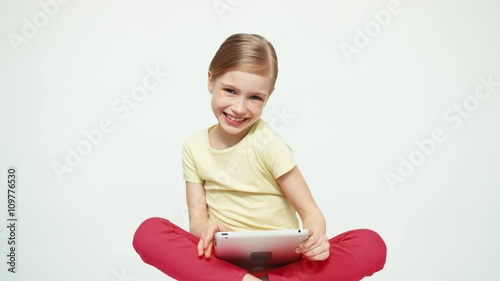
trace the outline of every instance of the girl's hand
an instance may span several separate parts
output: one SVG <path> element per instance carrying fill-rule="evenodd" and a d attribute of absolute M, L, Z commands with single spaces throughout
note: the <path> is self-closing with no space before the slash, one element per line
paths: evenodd
<path fill-rule="evenodd" d="M 216 232 L 221 231 L 227 231 L 227 230 L 224 226 L 212 223 L 209 223 L 202 229 L 199 242 L 197 246 L 198 254 L 198 256 L 205 256 L 205 258 L 209 258 L 210 257 L 212 253 L 214 236 Z"/>
<path fill-rule="evenodd" d="M 329 257 L 330 253 L 330 246 L 328 238 L 325 234 L 316 233 L 311 229 L 309 238 L 305 241 L 299 244 L 299 246 L 296 250 L 297 253 L 302 253 L 307 258 L 312 261 L 321 261 L 325 260 Z"/>

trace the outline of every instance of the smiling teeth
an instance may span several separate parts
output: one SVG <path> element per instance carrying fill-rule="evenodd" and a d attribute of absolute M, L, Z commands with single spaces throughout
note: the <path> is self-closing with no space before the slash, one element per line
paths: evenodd
<path fill-rule="evenodd" d="M 242 122 L 245 118 L 235 118 L 227 114 L 226 115 L 230 120 L 238 122 Z"/>

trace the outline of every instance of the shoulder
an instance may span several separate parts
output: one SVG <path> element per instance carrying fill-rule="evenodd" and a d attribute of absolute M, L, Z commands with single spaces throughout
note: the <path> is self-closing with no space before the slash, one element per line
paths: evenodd
<path fill-rule="evenodd" d="M 189 147 L 202 145 L 202 144 L 206 143 L 208 131 L 210 127 L 205 129 L 204 129 L 197 132 L 191 135 L 186 139 L 184 143 L 184 147 Z"/>
<path fill-rule="evenodd" d="M 292 168 L 295 164 L 293 157 L 293 152 L 291 148 L 277 132 L 263 120 L 259 120 L 252 135 L 252 144 L 256 152 L 257 160 L 260 164 L 273 174 L 275 178 Z"/>
<path fill-rule="evenodd" d="M 252 145 L 257 153 L 258 157 L 261 159 L 262 163 L 266 165 L 270 162 L 274 162 L 276 158 L 280 158 L 287 154 L 290 155 L 292 154 L 292 149 L 278 133 L 264 120 L 260 119 L 256 125 L 251 137 L 251 141 Z"/>
<path fill-rule="evenodd" d="M 267 150 L 272 148 L 276 146 L 288 146 L 282 137 L 264 120 L 260 119 L 255 125 L 255 130 L 253 130 L 252 138 L 255 146 L 261 149 Z"/>

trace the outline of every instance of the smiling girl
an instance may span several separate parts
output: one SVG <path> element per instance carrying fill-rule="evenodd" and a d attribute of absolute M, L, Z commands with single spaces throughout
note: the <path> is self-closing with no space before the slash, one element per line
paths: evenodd
<path fill-rule="evenodd" d="M 273 280 L 355 281 L 371 275 L 384 267 L 386 256 L 386 245 L 378 234 L 368 229 L 351 230 L 329 239 L 326 235 L 326 223 L 323 215 L 316 203 L 304 178 L 295 162 L 291 149 L 284 141 L 260 116 L 273 91 L 278 73 L 278 61 L 273 45 L 260 35 L 250 34 L 234 34 L 225 40 L 213 58 L 208 70 L 208 89 L 212 96 L 211 106 L 218 123 L 190 137 L 185 143 L 183 149 L 183 170 L 189 214 L 189 233 L 164 218 L 149 218 L 141 224 L 134 235 L 133 246 L 143 260 L 176 280 Z M 303 228 L 310 229 L 310 237 L 297 248 L 304 258 L 296 262 L 268 271 L 259 278 L 232 264 L 212 255 L 214 233 L 220 231 L 298 229 L 301 221 Z"/>

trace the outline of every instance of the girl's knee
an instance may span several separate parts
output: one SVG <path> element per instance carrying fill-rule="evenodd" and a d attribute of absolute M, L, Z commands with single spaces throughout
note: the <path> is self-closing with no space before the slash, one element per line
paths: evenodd
<path fill-rule="evenodd" d="M 382 269 L 386 261 L 387 249 L 386 245 L 384 241 L 380 235 L 376 232 L 372 230 L 368 229 L 360 229 L 356 230 L 356 234 L 358 241 L 362 246 L 362 253 L 365 258 L 371 263 L 375 265 L 380 269 Z"/>
<path fill-rule="evenodd" d="M 386 245 L 384 241 L 380 235 L 376 232 L 372 230 L 368 229 L 361 229 L 357 231 L 359 231 L 359 235 L 366 243 L 370 244 L 373 249 L 377 251 L 380 251 L 385 252 L 386 250 Z"/>
<path fill-rule="evenodd" d="M 163 218 L 157 217 L 151 217 L 142 222 L 139 226 L 135 233 L 135 236 L 141 236 L 141 235 L 146 233 L 146 234 L 157 229 L 162 226 L 170 223 L 169 221 Z"/>
<path fill-rule="evenodd" d="M 166 225 L 171 224 L 168 220 L 161 218 L 157 217 L 153 217 L 147 219 L 141 223 L 137 229 L 134 234 L 133 241 L 133 245 L 137 252 L 139 248 L 143 248 L 144 244 L 151 240 L 152 234 L 156 232 L 160 229 Z"/>

